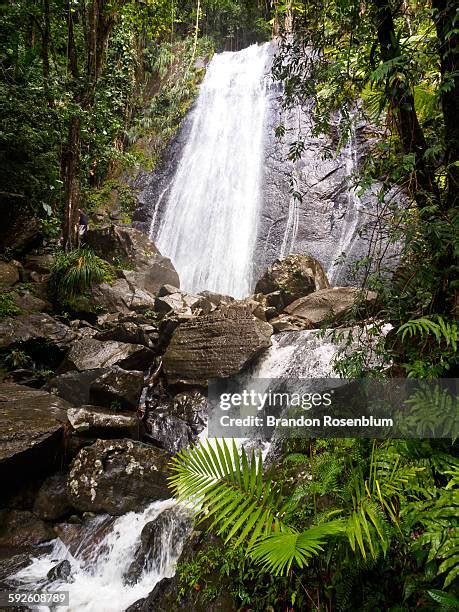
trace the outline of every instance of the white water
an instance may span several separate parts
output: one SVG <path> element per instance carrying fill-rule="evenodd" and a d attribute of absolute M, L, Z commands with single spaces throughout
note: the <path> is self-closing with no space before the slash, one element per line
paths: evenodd
<path fill-rule="evenodd" d="M 130 512 L 118 518 L 105 536 L 99 541 L 91 542 L 91 534 L 99 527 L 104 517 L 93 519 L 93 530 L 89 529 L 86 539 L 81 542 L 79 549 L 73 556 L 60 538 L 55 540 L 51 552 L 33 560 L 32 564 L 20 571 L 12 577 L 19 588 L 69 592 L 70 606 L 64 609 L 70 612 L 122 612 L 138 599 L 146 597 L 162 578 L 174 576 L 175 564 L 182 550 L 188 524 L 181 512 L 175 512 L 161 531 L 161 554 L 144 568 L 143 574 L 135 585 L 126 584 L 124 576 L 133 560 L 139 543 L 143 527 L 162 513 L 176 505 L 175 499 L 153 502 L 144 510 L 138 513 Z M 56 581 L 50 584 L 46 577 L 49 570 L 65 559 L 71 563 L 73 582 Z M 47 606 L 40 609 L 47 610 Z"/>
<path fill-rule="evenodd" d="M 165 204 L 165 210 L 159 227 L 155 227 L 160 202 L 156 203 L 151 234 L 161 253 L 170 258 L 178 271 L 182 288 L 191 292 L 207 290 L 243 298 L 250 293 L 252 282 L 252 257 L 256 238 L 263 160 L 263 139 L 266 107 L 265 76 L 269 54 L 268 44 L 254 45 L 238 52 L 216 54 L 210 63 L 193 113 L 191 130 Z"/>
<path fill-rule="evenodd" d="M 355 132 L 355 128 L 352 127 L 349 141 L 344 150 L 346 174 L 348 178 L 347 195 L 347 206 L 342 223 L 342 230 L 332 263 L 327 271 L 327 275 L 332 286 L 335 282 L 344 266 L 348 265 L 346 259 L 350 252 L 355 241 L 359 237 L 357 232 L 362 205 L 356 189 L 352 184 L 352 182 L 358 169 L 357 150 Z"/>

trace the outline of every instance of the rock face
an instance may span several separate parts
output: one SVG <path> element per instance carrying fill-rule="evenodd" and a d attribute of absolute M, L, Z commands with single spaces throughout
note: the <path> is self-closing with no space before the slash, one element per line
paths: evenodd
<path fill-rule="evenodd" d="M 168 258 L 162 256 L 152 241 L 143 233 L 130 227 L 110 225 L 97 229 L 89 230 L 87 234 L 87 242 L 98 255 L 126 269 L 124 273 L 127 283 L 136 288 L 152 294 L 156 293 L 162 285 L 169 284 L 179 287 L 179 278 L 172 264 Z"/>
<path fill-rule="evenodd" d="M 277 259 L 268 269 L 256 284 L 255 293 L 270 294 L 278 291 L 284 305 L 288 305 L 297 299 L 319 290 L 329 288 L 329 283 L 326 274 L 319 261 L 308 255 L 293 254 L 281 259 Z"/>
<path fill-rule="evenodd" d="M 66 411 L 69 406 L 65 401 L 46 392 L 12 384 L 0 384 L 0 480 L 17 480 L 50 467 L 55 463 L 63 449 L 63 439 L 64 425 L 67 420 Z"/>
<path fill-rule="evenodd" d="M 360 289 L 352 287 L 337 287 L 315 292 L 297 300 L 288 306 L 285 310 L 286 313 L 300 319 L 308 320 L 314 326 L 318 326 L 328 319 L 338 319 L 348 312 L 360 302 L 368 306 L 376 300 L 377 294 L 371 291 L 363 291 Z"/>
<path fill-rule="evenodd" d="M 98 405 L 105 406 L 110 406 L 116 403 L 120 409 L 131 410 L 136 410 L 143 385 L 144 379 L 143 372 L 135 370 L 131 371 L 127 371 L 117 366 L 113 366 L 111 369 L 92 382 L 90 389 L 90 401 Z"/>
<path fill-rule="evenodd" d="M 123 439 L 119 440 L 98 440 L 92 445 L 82 449 L 72 463 L 67 483 L 68 496 L 73 506 L 81 511 L 104 512 L 114 515 L 120 515 L 133 510 L 137 510 L 149 502 L 170 497 L 170 492 L 167 486 L 167 466 L 170 456 L 166 451 L 132 440 Z"/>
<path fill-rule="evenodd" d="M 138 421 L 136 415 L 132 413 L 110 411 L 106 409 L 95 406 L 82 406 L 80 407 L 70 408 L 67 413 L 69 422 L 74 430 L 80 434 L 86 434 L 95 437 L 99 435 L 107 437 L 109 432 L 113 432 L 116 437 L 125 436 L 133 437 L 138 427 Z"/>
<path fill-rule="evenodd" d="M 102 342 L 93 338 L 84 338 L 73 343 L 71 348 L 61 369 L 64 370 L 75 369 L 81 371 L 107 367 L 118 365 L 125 369 L 131 369 L 146 370 L 151 365 L 154 356 L 151 350 L 143 346 L 113 341 Z"/>
<path fill-rule="evenodd" d="M 40 518 L 47 521 L 52 521 L 60 519 L 71 511 L 71 507 L 68 501 L 66 493 L 66 473 L 59 472 L 47 478 L 39 489 L 33 508 L 35 514 Z"/>
<path fill-rule="evenodd" d="M 179 382 L 197 385 L 206 385 L 209 379 L 219 377 L 228 377 L 237 373 L 262 350 L 270 346 L 270 337 L 273 329 L 268 323 L 260 321 L 253 316 L 249 308 L 240 304 L 234 304 L 226 307 L 222 307 L 209 315 L 198 317 L 182 324 L 175 330 L 163 360 L 164 370 L 170 383 Z"/>
<path fill-rule="evenodd" d="M 7 348 L 12 345 L 31 341 L 45 341 L 50 344 L 54 345 L 60 349 L 66 349 L 76 339 L 76 335 L 70 328 L 44 313 L 33 313 L 19 316 L 15 318 L 7 318 L 0 322 L 0 348 Z"/>

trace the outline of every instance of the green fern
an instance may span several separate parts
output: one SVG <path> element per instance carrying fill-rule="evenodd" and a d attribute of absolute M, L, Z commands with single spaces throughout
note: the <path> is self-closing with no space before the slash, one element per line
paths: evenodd
<path fill-rule="evenodd" d="M 300 534 L 284 520 L 292 503 L 282 493 L 281 486 L 273 480 L 272 476 L 264 477 L 262 455 L 248 457 L 244 449 L 239 453 L 235 441 L 229 447 L 224 439 L 221 443 L 216 439 L 215 448 L 211 444 L 199 445 L 182 451 L 172 459 L 171 467 L 173 474 L 169 479 L 174 493 L 180 502 L 186 502 L 192 507 L 200 521 L 207 520 L 210 530 L 215 529 L 227 542 L 231 541 L 235 547 L 245 542 L 247 552 L 253 559 L 277 575 L 281 575 L 288 571 L 293 563 L 302 568 L 311 556 L 317 555 L 321 551 L 326 538 L 344 531 L 343 521 L 332 521 L 319 526 L 314 526 Z"/>
<path fill-rule="evenodd" d="M 433 335 L 440 345 L 443 341 L 447 346 L 451 346 L 453 351 L 457 351 L 458 333 L 457 323 L 445 321 L 443 317 L 437 315 L 436 321 L 425 317 L 409 321 L 401 326 L 396 333 L 401 334 L 401 338 L 403 342 L 407 336 L 411 338 L 418 335 L 422 338 Z"/>

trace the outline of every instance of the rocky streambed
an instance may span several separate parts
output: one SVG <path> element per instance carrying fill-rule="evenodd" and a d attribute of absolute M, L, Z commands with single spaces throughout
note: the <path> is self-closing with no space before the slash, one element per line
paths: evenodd
<path fill-rule="evenodd" d="M 162 609 L 174 594 L 173 566 L 181 554 L 191 555 L 201 536 L 193 533 L 190 519 L 176 511 L 168 486 L 168 464 L 174 453 L 196 441 L 206 426 L 206 389 L 209 378 L 228 377 L 245 371 L 271 350 L 275 334 L 302 334 L 309 329 L 338 325 L 349 311 L 370 310 L 377 295 L 351 287 L 331 287 L 320 262 L 307 255 L 291 255 L 275 261 L 259 280 L 253 295 L 241 300 L 204 291 L 196 296 L 182 291 L 176 269 L 143 233 L 129 227 L 111 225 L 89 231 L 88 242 L 96 253 L 117 267 L 114 283 L 94 286 L 80 311 L 72 316 L 55 313 L 46 295 L 53 255 L 34 251 L 20 261 L 2 262 L 2 284 L 18 304 L 18 315 L 0 320 L 0 350 L 5 368 L 0 386 L 0 475 L 1 479 L 0 582 L 2 588 L 30 584 L 43 587 L 74 584 L 74 593 L 88 581 L 86 601 L 99 601 L 99 610 L 127 609 L 134 601 L 146 599 L 129 610 Z M 124 594 L 114 608 L 103 585 L 110 584 Z M 76 596 L 74 609 L 92 609 Z"/>

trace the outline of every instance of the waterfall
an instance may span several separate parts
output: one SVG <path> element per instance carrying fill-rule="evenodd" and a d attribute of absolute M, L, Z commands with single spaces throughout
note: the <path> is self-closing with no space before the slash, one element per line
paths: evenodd
<path fill-rule="evenodd" d="M 209 64 L 192 117 L 191 131 L 164 204 L 162 216 L 157 201 L 150 234 L 163 255 L 170 257 L 179 274 L 182 288 L 191 292 L 209 290 L 240 298 L 249 294 L 252 287 L 252 262 L 257 230 L 263 160 L 263 146 L 266 102 L 265 77 L 269 55 L 269 43 L 262 45 L 253 45 L 241 51 L 216 54 Z"/>
<path fill-rule="evenodd" d="M 342 227 L 338 244 L 336 248 L 334 257 L 327 271 L 327 275 L 331 285 L 336 284 L 342 268 L 348 265 L 346 258 L 349 254 L 358 236 L 357 232 L 360 218 L 361 204 L 356 188 L 352 184 L 358 169 L 358 163 L 355 128 L 352 124 L 350 137 L 344 151 L 345 168 L 348 186 L 347 187 L 347 206 L 342 219 Z"/>
<path fill-rule="evenodd" d="M 50 552 L 34 559 L 30 565 L 10 577 L 11 582 L 20 589 L 33 590 L 68 591 L 70 604 L 66 609 L 70 612 L 122 612 L 138 599 L 146 597 L 163 577 L 172 577 L 175 572 L 175 564 L 182 551 L 183 544 L 190 527 L 189 518 L 181 511 L 176 509 L 176 500 L 170 499 L 151 503 L 146 509 L 139 512 L 130 512 L 116 519 L 103 536 L 98 538 L 96 533 L 101 531 L 101 525 L 109 517 L 103 516 L 92 519 L 84 534 L 76 551 L 72 554 L 67 546 L 59 538 L 53 541 L 53 547 Z M 138 581 L 131 585 L 126 581 L 126 575 L 139 547 L 142 529 L 170 508 L 174 508 L 160 529 L 159 553 L 151 561 L 146 563 Z M 49 571 L 64 559 L 71 563 L 71 581 L 49 581 L 46 576 Z M 48 606 L 37 609 L 48 610 Z"/>

